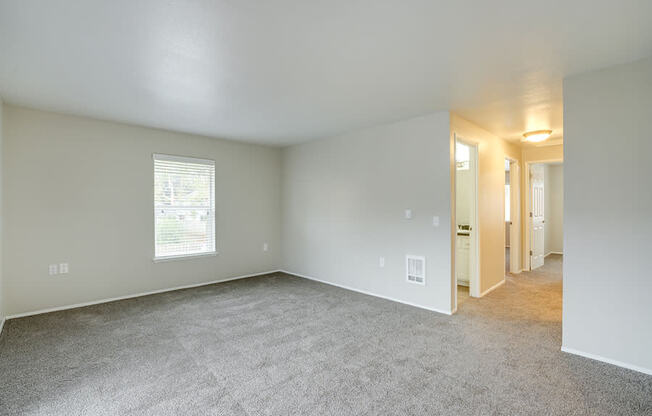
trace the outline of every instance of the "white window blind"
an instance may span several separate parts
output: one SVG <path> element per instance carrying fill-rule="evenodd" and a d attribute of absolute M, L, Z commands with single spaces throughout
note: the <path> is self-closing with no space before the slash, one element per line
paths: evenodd
<path fill-rule="evenodd" d="M 209 160 L 159 154 L 154 154 L 154 194 L 155 240 L 155 259 L 162 259 L 215 253 L 215 207 L 214 187 L 215 161 Z"/>

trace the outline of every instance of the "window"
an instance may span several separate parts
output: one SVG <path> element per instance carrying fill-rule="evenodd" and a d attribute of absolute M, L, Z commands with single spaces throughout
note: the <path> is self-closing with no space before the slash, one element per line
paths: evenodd
<path fill-rule="evenodd" d="M 466 145 L 456 141 L 456 149 L 455 153 L 456 161 L 456 166 L 457 170 L 469 170 L 470 154 L 470 148 Z"/>
<path fill-rule="evenodd" d="M 200 255 L 215 254 L 215 216 L 214 181 L 215 161 L 159 154 L 154 154 L 154 194 L 155 240 L 155 260 Z"/>

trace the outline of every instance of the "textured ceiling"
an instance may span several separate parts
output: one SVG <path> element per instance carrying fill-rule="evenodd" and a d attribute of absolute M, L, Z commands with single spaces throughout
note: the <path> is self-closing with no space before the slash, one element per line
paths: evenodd
<path fill-rule="evenodd" d="M 230 139 L 279 145 L 301 142 L 361 127 L 449 109 L 504 138 L 518 139 L 525 130 L 551 128 L 559 137 L 562 127 L 562 80 L 567 75 L 652 56 L 652 0 L 457 1 L 301 0 L 206 0 L 18 1 L 0 0 L 0 94 L 8 103 Z"/>

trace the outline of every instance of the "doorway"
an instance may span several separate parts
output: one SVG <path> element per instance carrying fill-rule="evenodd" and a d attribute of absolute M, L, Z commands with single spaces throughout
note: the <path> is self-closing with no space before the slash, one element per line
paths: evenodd
<path fill-rule="evenodd" d="M 510 171 L 510 163 L 509 159 L 505 159 L 505 184 L 504 188 L 505 198 L 504 210 L 505 214 L 505 259 L 504 263 L 505 269 L 505 274 L 510 273 L 510 236 L 511 228 L 512 224 L 511 219 L 510 177 L 509 173 Z"/>
<path fill-rule="evenodd" d="M 519 190 L 519 168 L 518 161 L 510 158 L 505 158 L 505 258 L 505 274 L 510 273 L 516 274 L 521 271 L 520 259 L 521 223 L 521 212 Z"/>
<path fill-rule="evenodd" d="M 469 297 L 479 297 L 478 236 L 477 218 L 478 214 L 478 150 L 476 145 L 456 137 L 455 144 L 455 230 L 454 243 L 456 302 L 456 307 Z"/>
<path fill-rule="evenodd" d="M 505 273 L 517 274 L 521 271 L 520 256 L 521 251 L 520 246 L 520 241 L 521 237 L 520 232 L 520 204 L 519 179 L 520 181 L 519 161 L 505 157 L 505 202 L 504 206 L 505 218 Z"/>
<path fill-rule="evenodd" d="M 550 256 L 560 263 L 563 252 L 563 164 L 559 162 L 543 162 L 529 164 L 529 196 L 528 200 L 529 206 L 529 270 L 537 270 L 546 264 L 546 259 Z"/>

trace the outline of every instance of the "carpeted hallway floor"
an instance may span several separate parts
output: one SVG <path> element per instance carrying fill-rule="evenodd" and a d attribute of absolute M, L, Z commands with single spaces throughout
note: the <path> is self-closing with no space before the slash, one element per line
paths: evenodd
<path fill-rule="evenodd" d="M 5 415 L 410 415 L 652 415 L 652 377 L 561 352 L 561 258 L 549 258 L 542 270 L 507 278 L 505 285 L 481 299 L 469 299 L 450 317 L 282 274 L 237 281 L 9 321 L 0 339 L 0 414 Z"/>

